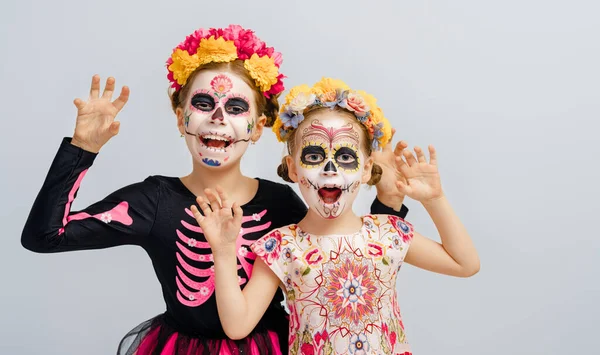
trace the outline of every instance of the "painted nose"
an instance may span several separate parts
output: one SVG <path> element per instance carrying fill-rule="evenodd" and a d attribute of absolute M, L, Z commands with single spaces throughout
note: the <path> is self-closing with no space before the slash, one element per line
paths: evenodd
<path fill-rule="evenodd" d="M 328 176 L 334 176 L 338 173 L 336 168 L 332 161 L 329 161 L 325 166 L 323 171 L 323 175 Z"/>
<path fill-rule="evenodd" d="M 213 122 L 214 121 L 221 121 L 221 125 L 222 124 L 224 120 L 223 118 L 223 114 L 222 109 L 220 106 L 214 113 L 211 118 Z"/>

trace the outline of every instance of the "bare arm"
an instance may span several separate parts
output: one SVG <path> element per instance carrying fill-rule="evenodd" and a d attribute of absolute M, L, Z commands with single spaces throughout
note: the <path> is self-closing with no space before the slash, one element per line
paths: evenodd
<path fill-rule="evenodd" d="M 278 278 L 260 258 L 256 258 L 251 278 L 243 290 L 239 287 L 237 269 L 237 262 L 235 249 L 214 254 L 215 274 L 215 291 L 219 316 L 221 323 L 226 334 L 231 339 L 236 340 L 245 338 L 256 326 L 266 311 L 276 292 L 280 282 Z"/>
<path fill-rule="evenodd" d="M 194 205 L 191 209 L 207 240 L 211 247 L 214 259 L 215 277 L 215 292 L 220 321 L 227 336 L 232 339 L 237 340 L 245 338 L 256 326 L 268 308 L 277 290 L 279 279 L 259 258 L 255 261 L 252 276 L 243 291 L 239 285 L 237 267 L 236 241 L 241 227 L 243 212 L 240 206 L 236 203 L 230 203 L 225 192 L 217 186 L 218 199 L 216 193 L 209 189 L 204 191 L 211 205 L 201 197 L 197 197 L 197 202 L 202 212 Z"/>
<path fill-rule="evenodd" d="M 441 244 L 416 233 L 405 258 L 406 262 L 422 269 L 442 274 L 460 277 L 471 277 L 479 271 L 480 263 L 477 251 L 466 229 L 450 205 L 446 197 L 443 197 L 434 201 L 423 204 L 431 217 L 441 237 Z"/>
<path fill-rule="evenodd" d="M 430 161 L 427 162 L 424 153 L 419 147 L 415 147 L 416 158 L 410 151 L 403 151 L 405 162 L 399 156 L 396 160 L 402 173 L 406 178 L 406 182 L 397 181 L 398 188 L 408 196 L 422 202 L 423 205 L 432 219 L 441 237 L 441 244 L 415 233 L 411 246 L 407 253 L 405 261 L 418 267 L 431 271 L 452 276 L 467 277 L 474 275 L 479 271 L 480 263 L 478 255 L 470 236 L 443 193 L 437 166 L 437 156 L 434 148 L 429 146 Z"/>

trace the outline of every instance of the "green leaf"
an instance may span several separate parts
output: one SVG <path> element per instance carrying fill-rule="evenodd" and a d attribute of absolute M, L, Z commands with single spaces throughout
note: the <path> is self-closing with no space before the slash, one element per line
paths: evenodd
<path fill-rule="evenodd" d="M 305 276 L 309 274 L 311 270 L 310 267 L 308 267 L 303 271 L 302 276 Z"/>
<path fill-rule="evenodd" d="M 384 257 L 382 260 L 383 264 L 387 266 L 388 264 L 389 266 L 389 263 L 387 259 L 387 257 Z"/>

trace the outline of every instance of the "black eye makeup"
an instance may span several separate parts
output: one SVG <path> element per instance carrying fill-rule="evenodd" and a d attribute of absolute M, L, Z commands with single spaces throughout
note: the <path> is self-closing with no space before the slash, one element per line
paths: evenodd
<path fill-rule="evenodd" d="M 301 154 L 301 162 L 305 165 L 309 166 L 313 166 L 321 164 L 325 159 L 325 155 L 326 157 L 325 150 L 320 146 L 316 146 L 310 145 L 303 148 Z"/>
<path fill-rule="evenodd" d="M 197 93 L 192 97 L 191 102 L 191 106 L 196 109 L 204 112 L 208 112 L 212 111 L 215 107 L 215 102 L 213 98 L 209 95 L 204 93 Z"/>
<path fill-rule="evenodd" d="M 228 99 L 224 106 L 225 109 L 228 114 L 235 115 L 239 115 L 244 114 L 249 112 L 250 105 L 247 101 L 241 98 L 237 97 L 233 97 L 229 99 Z"/>
<path fill-rule="evenodd" d="M 342 168 L 346 170 L 354 170 L 358 168 L 358 157 L 356 151 L 348 147 L 340 147 L 335 153 L 334 158 L 338 165 Z"/>

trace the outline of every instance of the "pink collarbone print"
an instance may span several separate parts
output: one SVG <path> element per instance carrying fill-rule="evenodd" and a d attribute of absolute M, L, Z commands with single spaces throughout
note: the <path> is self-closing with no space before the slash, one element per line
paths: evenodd
<path fill-rule="evenodd" d="M 181 220 L 182 230 L 176 229 L 177 238 L 176 245 L 178 249 L 176 253 L 177 263 L 176 269 L 177 273 L 176 282 L 178 288 L 177 297 L 180 303 L 189 307 L 198 307 L 207 301 L 213 294 L 215 289 L 213 259 L 208 242 L 205 241 L 202 230 L 197 224 L 193 225 L 183 220 Z M 244 238 L 250 234 L 266 230 L 272 225 L 270 221 L 248 228 L 243 228 L 244 224 L 251 221 L 259 222 L 268 210 L 263 210 L 262 212 L 248 216 L 244 216 L 242 220 L 242 227 L 236 243 L 236 248 L 238 252 L 238 270 L 242 268 L 247 276 L 251 277 L 253 265 L 250 261 L 254 262 L 256 255 L 250 251 L 250 246 L 255 241 Z M 243 285 L 249 280 L 239 277 L 239 284 Z M 186 214 L 193 218 L 191 210 L 185 208 Z M 192 275 L 196 280 L 192 279 L 188 274 Z M 201 267 L 192 266 L 191 263 Z"/>

